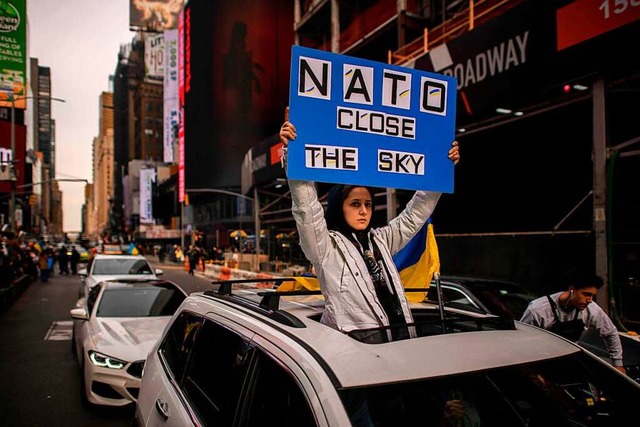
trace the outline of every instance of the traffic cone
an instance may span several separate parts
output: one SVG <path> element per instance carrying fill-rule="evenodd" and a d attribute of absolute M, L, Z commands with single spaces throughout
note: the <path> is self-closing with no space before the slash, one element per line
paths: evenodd
<path fill-rule="evenodd" d="M 184 270 L 187 271 L 189 271 L 190 267 L 189 262 L 189 258 L 185 256 L 184 266 Z"/>

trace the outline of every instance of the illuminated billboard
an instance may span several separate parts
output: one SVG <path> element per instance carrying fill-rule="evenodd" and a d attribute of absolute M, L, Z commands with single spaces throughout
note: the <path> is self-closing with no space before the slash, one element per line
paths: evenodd
<path fill-rule="evenodd" d="M 267 137 L 278 132 L 288 100 L 289 68 L 293 39 L 293 2 L 282 0 L 266 2 L 257 0 L 241 0 L 230 2 L 190 0 L 185 9 L 184 58 L 184 92 L 185 184 L 187 189 L 213 187 L 239 187 L 243 158 L 249 149 Z"/>
<path fill-rule="evenodd" d="M 15 101 L 15 107 L 24 109 L 26 105 L 25 92 L 26 74 L 26 28 L 27 24 L 25 0 L 4 0 L 0 9 L 0 106 L 11 107 L 13 98 Z"/>
<path fill-rule="evenodd" d="M 160 32 L 166 29 L 176 29 L 178 26 L 178 18 L 185 2 L 184 0 L 131 0 L 130 5 L 130 27 L 133 29 L 142 29 L 148 31 L 155 31 Z"/>

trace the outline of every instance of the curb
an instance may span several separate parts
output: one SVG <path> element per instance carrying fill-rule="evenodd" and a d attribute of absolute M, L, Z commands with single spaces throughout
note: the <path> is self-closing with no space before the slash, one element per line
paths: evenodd
<path fill-rule="evenodd" d="M 0 312 L 2 312 L 13 304 L 17 300 L 32 281 L 29 275 L 23 274 L 22 276 L 14 280 L 11 285 L 5 288 L 0 289 Z"/>

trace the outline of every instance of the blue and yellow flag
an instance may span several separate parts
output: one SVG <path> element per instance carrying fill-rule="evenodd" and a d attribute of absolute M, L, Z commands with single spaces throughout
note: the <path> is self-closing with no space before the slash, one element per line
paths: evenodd
<path fill-rule="evenodd" d="M 430 218 L 421 229 L 406 246 L 401 249 L 393 258 L 400 275 L 401 280 L 405 288 L 428 288 L 435 272 L 439 272 L 440 266 L 439 255 L 432 224 Z M 407 299 L 412 302 L 419 302 L 425 299 L 427 293 L 421 292 L 411 292 L 407 294 Z"/>

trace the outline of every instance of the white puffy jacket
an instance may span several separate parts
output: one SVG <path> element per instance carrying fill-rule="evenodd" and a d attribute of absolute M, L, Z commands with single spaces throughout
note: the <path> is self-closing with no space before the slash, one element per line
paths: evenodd
<path fill-rule="evenodd" d="M 309 181 L 289 180 L 293 204 L 292 211 L 299 233 L 301 247 L 305 255 L 315 268 L 325 301 L 325 309 L 320 322 L 345 332 L 360 329 L 373 328 L 389 325 L 389 320 L 377 297 L 373 282 L 364 261 L 357 248 L 341 233 L 328 230 L 324 216 L 324 210 L 318 199 L 315 184 Z M 417 191 L 404 210 L 386 226 L 370 230 L 370 237 L 377 244 L 394 286 L 396 293 L 399 297 L 406 321 L 413 322 L 398 272 L 391 257 L 408 243 L 424 224 L 433 212 L 441 193 Z"/>

